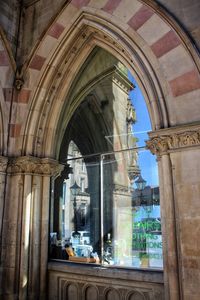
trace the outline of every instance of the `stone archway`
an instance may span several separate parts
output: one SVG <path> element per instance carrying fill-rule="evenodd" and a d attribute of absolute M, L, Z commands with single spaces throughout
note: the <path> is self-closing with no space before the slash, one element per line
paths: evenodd
<path fill-rule="evenodd" d="M 8 142 L 7 137 L 9 130 L 12 137 L 15 130 L 15 129 L 11 120 L 10 129 L 8 129 L 10 104 L 12 96 L 12 87 L 14 74 L 15 64 L 12 57 L 10 49 L 7 47 L 6 40 L 2 33 L 1 28 L 0 29 L 0 83 L 0 151 L 1 155 L 6 155 L 7 153 L 7 144 Z"/>
<path fill-rule="evenodd" d="M 186 107 L 188 97 L 193 94 L 194 107 L 198 102 L 199 88 L 198 61 L 193 51 L 189 52 L 186 44 L 172 26 L 164 20 L 151 8 L 136 1 L 132 6 L 132 11 L 123 17 L 127 9 L 121 4 L 117 7 L 112 8 L 106 6 L 97 8 L 89 5 L 79 5 L 75 0 L 68 4 L 47 33 L 31 60 L 28 68 L 29 79 L 27 83 L 27 89 L 32 89 L 33 95 L 36 85 L 44 88 L 38 89 L 30 104 L 32 115 L 43 107 L 45 111 L 50 109 L 51 104 L 56 105 L 53 99 L 55 93 L 61 107 L 70 85 L 77 72 L 79 67 L 96 44 L 108 50 L 121 60 L 133 73 L 139 82 L 145 96 L 154 129 L 163 128 L 180 124 L 187 122 L 187 115 L 179 110 L 179 115 L 175 114 L 178 106 L 182 102 L 182 108 Z M 24 139 L 23 153 L 39 152 L 44 154 L 44 150 L 33 150 L 32 145 L 28 146 Z M 190 116 L 190 122 L 198 119 L 197 109 L 191 109 Z M 36 129 L 28 122 L 25 136 L 29 136 L 28 131 Z M 137 24 L 139 16 L 144 14 L 144 18 L 142 23 Z M 161 29 L 158 35 L 155 35 L 155 30 L 158 25 Z M 37 136 L 43 135 L 42 123 Z M 74 14 L 74 18 L 69 22 L 67 16 Z M 53 133 L 55 126 L 48 125 L 52 128 L 49 137 Z M 172 66 L 181 65 L 181 69 Z M 65 74 L 69 76 L 64 81 Z M 39 81 L 40 74 L 44 74 Z M 46 120 L 48 114 L 42 118 Z M 51 95 L 48 94 L 51 88 Z M 185 81 L 188 83 L 186 88 Z M 59 115 L 59 111 L 55 115 Z"/>
<path fill-rule="evenodd" d="M 165 261 L 165 279 L 166 297 L 173 299 L 178 299 L 180 290 L 184 294 L 180 281 L 188 267 L 177 266 L 177 256 L 182 257 L 180 239 L 177 233 L 177 223 L 174 206 L 173 180 L 171 162 L 168 151 L 179 148 L 184 130 L 179 133 L 177 144 L 173 131 L 165 131 L 164 138 L 158 138 L 156 134 L 163 134 L 161 129 L 199 121 L 199 96 L 200 92 L 199 65 L 199 59 L 189 40 L 176 24 L 164 14 L 159 14 L 154 7 L 138 1 L 82 1 L 74 0 L 65 6 L 45 35 L 30 59 L 28 66 L 24 66 L 24 75 L 25 83 L 21 93 L 26 96 L 23 108 L 19 108 L 23 113 L 13 126 L 19 129 L 13 138 L 21 155 L 53 158 L 57 158 L 57 150 L 55 144 L 61 144 L 62 137 L 56 134 L 58 130 L 64 128 L 76 109 L 79 103 L 67 103 L 71 85 L 81 66 L 96 45 L 100 46 L 114 55 L 128 67 L 138 81 L 145 97 L 152 123 L 154 143 L 158 140 L 160 145 L 153 145 L 154 152 L 159 155 L 164 153 L 160 163 L 160 169 L 163 200 L 163 218 L 166 256 Z M 49 199 L 44 193 L 49 185 L 49 176 L 52 175 L 51 169 L 45 172 L 45 167 L 38 175 L 48 174 L 41 183 L 34 166 L 39 164 L 51 166 L 51 161 L 28 160 L 26 156 L 25 161 L 32 164 L 31 174 L 36 174 L 34 184 L 42 187 L 39 191 L 43 207 L 44 219 L 40 229 L 33 227 L 36 233 L 39 230 L 48 231 L 48 216 L 44 213 L 45 207 L 48 207 Z M 43 241 L 41 252 L 45 262 L 42 266 L 41 287 L 37 294 L 44 295 L 46 289 L 44 281 L 47 264 L 47 236 L 42 235 Z M 181 142 L 185 146 L 199 145 L 198 127 L 188 128 L 189 142 Z M 21 273 L 27 275 L 28 251 L 21 251 Z M 26 174 L 25 187 L 25 198 L 31 185 L 31 178 Z M 61 110 L 65 107 L 67 119 L 60 123 Z M 32 269 L 29 273 L 33 272 L 34 284 L 37 285 L 37 273 Z M 19 171 L 28 174 L 30 170 L 27 165 Z M 27 287 L 24 293 L 21 285 L 22 295 L 25 300 Z M 197 132 L 197 137 L 191 140 L 191 135 Z M 172 161 L 176 165 L 175 153 Z M 36 217 L 38 222 L 41 218 L 42 214 Z M 21 180 L 18 185 L 24 185 Z M 21 160 L 17 166 L 20 168 Z M 187 103 L 192 97 L 192 102 Z M 170 256 L 166 252 L 170 250 Z"/>
<path fill-rule="evenodd" d="M 62 107 L 67 96 L 72 82 L 78 72 L 80 67 L 95 45 L 102 47 L 109 51 L 126 65 L 138 81 L 145 97 L 151 118 L 153 130 L 194 122 L 198 120 L 199 87 L 200 83 L 198 70 L 199 62 L 197 56 L 192 48 L 188 49 L 188 41 L 184 34 L 166 17 L 161 16 L 151 7 L 137 1 L 131 2 L 129 9 L 121 2 L 113 4 L 109 1 L 99 3 L 84 1 L 72 1 L 62 12 L 49 30 L 42 43 L 34 55 L 29 66 L 29 76 L 34 79 L 35 74 L 44 74 L 37 85 L 46 87 L 42 90 L 37 89 L 37 95 L 32 102 L 36 108 L 31 109 L 37 113 L 40 108 L 40 102 L 45 112 L 43 116 L 40 115 L 37 124 L 40 124 L 34 139 L 36 148 L 31 145 L 29 138 L 24 144 L 24 152 L 45 156 L 55 156 L 52 141 L 57 140 L 57 144 L 61 142 L 61 137 L 56 136 L 56 127 Z M 174 220 L 170 225 L 170 229 L 164 226 L 166 239 L 170 230 L 173 234 L 166 243 L 173 253 L 166 265 L 174 265 L 172 270 L 165 268 L 166 272 L 165 285 L 175 285 L 174 291 L 170 290 L 170 294 L 178 295 L 178 276 L 172 274 L 178 274 L 177 259 L 176 238 L 175 233 L 176 229 L 174 213 L 172 209 L 166 218 Z M 69 104 L 67 115 L 69 119 L 74 112 Z M 187 104 L 191 95 L 193 104 L 188 108 Z M 44 50 L 47 45 L 51 55 L 47 55 Z M 173 195 L 172 190 L 169 199 L 173 204 Z M 35 124 L 27 126 L 27 130 L 34 128 Z M 169 168 L 169 182 L 171 177 L 171 172 Z M 71 15 L 75 17 L 67 21 Z M 159 32 L 155 30 L 158 26 L 160 28 Z M 48 93 L 51 88 L 51 97 Z M 186 119 L 189 114 L 191 119 Z"/>
<path fill-rule="evenodd" d="M 8 159 L 3 155 L 7 155 L 8 135 L 9 130 L 10 130 L 11 137 L 14 132 L 14 128 L 11 123 L 9 128 L 8 127 L 9 113 L 11 96 L 12 92 L 12 85 L 11 85 L 13 73 L 13 62 L 6 47 L 6 43 L 4 38 L 2 34 L 1 27 L 0 29 L 0 244 L 2 239 L 2 233 L 3 223 L 5 200 L 4 196 L 5 194 L 5 187 L 7 163 Z"/>

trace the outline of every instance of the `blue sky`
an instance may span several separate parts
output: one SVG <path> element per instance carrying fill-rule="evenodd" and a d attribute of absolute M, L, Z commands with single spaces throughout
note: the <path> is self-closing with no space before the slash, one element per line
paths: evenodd
<path fill-rule="evenodd" d="M 133 130 L 134 134 L 138 139 L 139 140 L 137 144 L 139 146 L 145 146 L 145 142 L 148 138 L 148 136 L 147 132 L 152 130 L 151 129 L 151 124 L 150 120 L 149 115 L 145 101 L 141 91 L 136 81 L 130 73 L 128 74 L 130 81 L 135 85 L 135 89 L 130 92 L 130 98 L 134 107 L 136 111 L 136 115 L 137 121 L 133 126 Z M 158 172 L 157 168 L 156 157 L 152 155 L 149 151 L 145 150 L 141 150 L 140 152 L 139 150 L 139 160 L 138 158 L 140 168 L 141 170 L 142 177 L 147 181 L 147 185 L 154 186 L 158 185 Z"/>

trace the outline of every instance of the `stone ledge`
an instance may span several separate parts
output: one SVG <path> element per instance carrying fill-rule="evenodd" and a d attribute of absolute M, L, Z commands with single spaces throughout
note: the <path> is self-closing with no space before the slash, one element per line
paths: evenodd
<path fill-rule="evenodd" d="M 49 281 L 49 300 L 61 299 L 76 300 L 80 299 L 78 295 L 81 295 L 81 299 L 89 300 L 94 299 L 101 299 L 103 300 L 110 299 L 126 300 L 131 299 L 145 299 L 164 300 L 164 291 L 163 276 L 162 272 L 157 271 L 141 270 L 126 269 L 110 267 L 104 267 L 97 265 L 92 267 L 85 264 L 72 264 L 65 262 L 66 263 L 58 262 L 50 262 L 48 271 Z"/>
<path fill-rule="evenodd" d="M 159 270 L 151 269 L 153 270 L 145 269 L 119 268 L 113 267 L 109 267 L 97 265 L 86 264 L 82 264 L 60 261 L 56 260 L 48 263 L 48 268 L 49 272 L 54 272 L 70 274 L 77 274 L 86 276 L 111 278 L 115 279 L 126 280 L 131 280 L 144 282 L 153 283 L 163 284 L 164 280 L 163 279 L 163 271 Z"/>

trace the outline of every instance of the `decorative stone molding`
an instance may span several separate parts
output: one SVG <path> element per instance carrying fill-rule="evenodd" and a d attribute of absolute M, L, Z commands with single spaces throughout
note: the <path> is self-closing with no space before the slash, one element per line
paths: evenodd
<path fill-rule="evenodd" d="M 123 72 L 122 71 L 118 66 L 117 66 L 113 68 L 114 72 L 113 70 L 112 77 L 112 81 L 123 91 L 128 94 L 130 90 L 134 89 L 133 88 L 133 85 L 129 80 L 127 77 L 127 75 Z"/>
<path fill-rule="evenodd" d="M 64 165 L 59 164 L 58 161 L 52 159 L 46 158 L 45 158 L 41 160 L 41 163 L 39 167 L 40 174 L 52 176 L 56 176 L 60 175 L 64 168 Z"/>
<path fill-rule="evenodd" d="M 15 78 L 14 82 L 14 86 L 16 89 L 16 90 L 20 91 L 24 83 L 23 75 L 23 71 L 22 73 L 19 69 L 17 69 Z"/>
<path fill-rule="evenodd" d="M 125 195 L 130 196 L 130 194 L 131 192 L 129 187 L 124 185 L 116 184 L 114 184 L 113 187 L 113 193 L 120 194 L 118 193 Z"/>
<path fill-rule="evenodd" d="M 154 154 L 158 155 L 162 155 L 170 151 L 186 148 L 190 147 L 199 146 L 200 144 L 200 125 L 195 125 L 188 127 L 189 126 L 184 126 L 179 128 L 175 128 L 159 130 L 160 131 L 156 132 L 149 133 L 150 139 L 149 141 L 146 141 L 147 148 Z"/>
<path fill-rule="evenodd" d="M 6 157 L 0 156 L 0 173 L 5 173 L 6 171 L 8 160 L 8 158 Z"/>
<path fill-rule="evenodd" d="M 64 168 L 64 165 L 59 164 L 58 161 L 48 158 L 40 158 L 28 156 L 22 156 L 24 157 L 12 158 L 10 159 L 8 163 L 8 173 L 14 174 L 18 173 L 43 175 L 52 176 L 57 176 L 61 173 Z"/>
<path fill-rule="evenodd" d="M 15 81 L 14 86 L 15 84 L 15 88 L 19 91 L 20 91 L 24 83 L 24 80 L 20 78 L 16 78 Z"/>
<path fill-rule="evenodd" d="M 146 140 L 147 149 L 148 149 L 153 153 L 151 154 L 160 155 L 166 153 L 168 149 L 167 138 L 169 137 L 162 138 L 158 137 L 160 138 L 152 138 L 151 140 L 147 141 Z"/>

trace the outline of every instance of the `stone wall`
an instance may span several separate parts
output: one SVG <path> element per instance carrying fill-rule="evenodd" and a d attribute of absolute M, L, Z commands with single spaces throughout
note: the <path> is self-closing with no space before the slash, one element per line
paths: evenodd
<path fill-rule="evenodd" d="M 181 26 L 183 26 L 187 31 L 191 37 L 195 42 L 199 50 L 200 50 L 200 27 L 199 20 L 200 2 L 197 0 L 187 1 L 189 0 L 182 0 L 181 2 L 181 6 L 179 1 L 169 0 L 168 1 L 164 0 L 157 0 L 157 2 L 162 4 L 169 12 L 172 16 L 175 16 Z"/>
<path fill-rule="evenodd" d="M 200 167 L 199 162 L 200 155 L 199 151 L 200 139 L 200 125 L 187 126 L 174 128 L 159 131 L 155 134 L 151 133 L 151 140 L 147 143 L 152 152 L 158 156 L 159 160 L 161 179 L 161 183 L 162 227 L 164 243 L 164 249 L 166 262 L 165 276 L 173 289 L 175 281 L 173 277 L 177 271 L 179 279 L 180 299 L 188 299 L 197 300 L 199 297 L 199 288 L 198 288 L 200 277 L 199 278 L 200 258 L 200 244 L 197 231 L 198 232 L 200 228 L 200 201 L 199 203 L 200 194 L 199 173 Z M 170 232 L 170 236 L 166 236 L 166 231 Z"/>
<path fill-rule="evenodd" d="M 23 31 L 23 52 L 21 60 L 23 56 L 23 61 L 29 56 L 31 51 L 42 38 L 43 34 L 47 30 L 51 23 L 55 18 L 57 14 L 61 9 L 64 3 L 69 2 L 65 0 L 56 1 L 54 0 L 41 0 L 39 1 L 24 1 L 24 15 L 23 26 L 24 30 Z"/>
<path fill-rule="evenodd" d="M 9 42 L 13 52 L 13 56 L 15 55 L 17 43 L 17 37 L 18 33 L 16 32 L 18 31 L 19 15 L 20 4 L 16 0 L 12 0 L 6 1 L 8 0 L 4 0 L 0 1 L 0 26 L 4 33 L 8 41 Z"/>
<path fill-rule="evenodd" d="M 61 10 L 63 6 L 71 2 L 70 0 L 62 0 L 58 1 L 48 0 L 27 0 L 23 1 L 23 5 L 21 7 L 20 1 L 12 0 L 8 1 L 2 0 L 0 4 L 0 24 L 9 42 L 14 53 L 16 50 L 19 17 L 21 8 L 21 20 L 20 39 L 22 43 L 22 51 L 18 57 L 20 63 L 24 62 L 29 57 L 32 50 L 42 38 L 43 35 L 57 15 Z M 171 15 L 177 19 L 180 26 L 187 30 L 188 33 L 198 48 L 200 50 L 200 34 L 199 15 L 200 5 L 198 0 L 189 1 L 185 0 L 181 2 L 181 8 L 179 2 L 171 0 L 170 1 L 160 0 L 156 1 L 168 10 L 170 16 Z M 158 8 L 153 1 L 149 1 L 149 4 Z M 110 9 L 114 9 L 114 5 L 110 4 Z M 162 12 L 162 8 L 158 9 Z"/>

